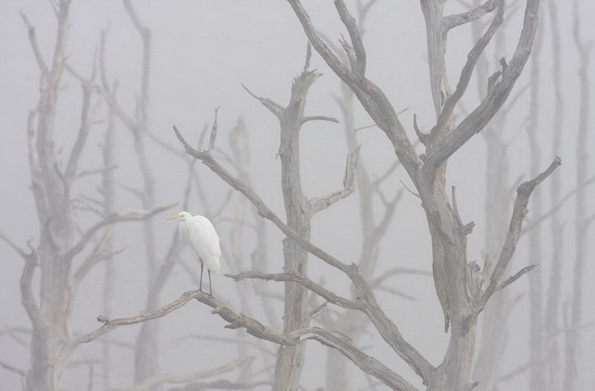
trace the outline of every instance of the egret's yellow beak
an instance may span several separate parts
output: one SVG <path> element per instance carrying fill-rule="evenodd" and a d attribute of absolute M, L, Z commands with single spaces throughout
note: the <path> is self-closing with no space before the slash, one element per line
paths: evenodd
<path fill-rule="evenodd" d="M 166 217 L 166 219 L 171 220 L 175 220 L 179 219 L 179 215 L 174 215 L 172 216 Z"/>

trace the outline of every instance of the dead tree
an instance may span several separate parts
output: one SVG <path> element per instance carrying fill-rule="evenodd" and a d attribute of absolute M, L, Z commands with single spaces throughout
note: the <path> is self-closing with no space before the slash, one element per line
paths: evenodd
<path fill-rule="evenodd" d="M 353 170 L 357 161 L 357 148 L 349 155 L 344 183 L 344 189 L 323 197 L 308 199 L 302 189 L 300 162 L 300 130 L 307 121 L 321 120 L 337 122 L 335 119 L 322 116 L 305 116 L 304 109 L 307 95 L 311 86 L 320 75 L 309 68 L 311 50 L 309 45 L 304 71 L 296 77 L 292 86 L 289 104 L 285 108 L 271 100 L 254 96 L 258 100 L 278 118 L 280 125 L 280 140 L 279 155 L 281 162 L 281 183 L 288 227 L 303 239 L 309 242 L 311 229 L 311 220 L 314 215 L 352 193 L 354 189 Z M 304 343 L 293 346 L 280 346 L 277 357 L 274 382 L 274 389 L 296 391 L 300 383 L 300 377 L 304 362 L 305 348 Z M 285 334 L 309 327 L 310 317 L 306 295 L 307 291 L 301 284 L 288 280 L 285 285 L 283 328 Z M 307 275 L 308 252 L 290 239 L 285 239 L 283 245 L 285 272 Z"/>
<path fill-rule="evenodd" d="M 355 293 L 353 298 L 343 297 L 314 282 L 306 273 L 305 264 L 293 263 L 282 273 L 243 272 L 232 277 L 236 280 L 254 278 L 296 284 L 314 293 L 333 305 L 363 314 L 390 348 L 407 364 L 429 390 L 472 390 L 475 386 L 471 373 L 478 317 L 494 294 L 515 281 L 532 268 L 524 268 L 506 279 L 506 274 L 520 236 L 530 197 L 537 186 L 551 174 L 561 163 L 558 157 L 542 172 L 518 186 L 507 232 L 493 266 L 485 265 L 483 272 L 480 266 L 467 260 L 467 238 L 473 227 L 473 223 L 463 223 L 457 207 L 454 189 L 450 192 L 446 187 L 447 162 L 472 136 L 481 131 L 500 109 L 508 97 L 530 54 L 537 23 L 539 0 L 526 1 L 523 27 L 514 56 L 507 61 L 502 61 L 500 73 L 477 107 L 459 122 L 453 115 L 467 88 L 477 61 L 503 21 L 504 1 L 488 1 L 464 14 L 443 16 L 444 1 L 422 1 L 422 9 L 426 18 L 433 104 L 436 110 L 436 124 L 428 134 L 416 131 L 426 153 L 419 155 L 391 103 L 381 89 L 366 77 L 366 52 L 355 21 L 342 1 L 335 1 L 338 14 L 349 34 L 349 40 L 341 43 L 350 61 L 343 62 L 319 36 L 306 11 L 298 0 L 289 1 L 310 42 L 336 75 L 350 87 L 374 122 L 384 132 L 417 190 L 430 232 L 433 252 L 434 285 L 443 310 L 450 341 L 441 363 L 435 366 L 402 335 L 395 320 L 388 317 L 378 302 L 370 284 L 357 267 L 340 261 L 308 240 L 307 231 L 288 216 L 287 224 L 277 216 L 250 187 L 235 177 L 214 158 L 211 150 L 199 151 L 189 145 L 176 128 L 175 133 L 188 154 L 201 161 L 224 181 L 249 199 L 257 209 L 260 216 L 272 222 L 287 238 L 293 249 L 305 250 L 330 266 L 349 280 Z M 78 340 L 83 343 L 95 339 L 117 326 L 143 322 L 164 316 L 195 299 L 213 308 L 215 313 L 228 323 L 227 328 L 245 328 L 252 336 L 278 344 L 290 354 L 299 353 L 299 345 L 310 338 L 339 351 L 363 371 L 392 389 L 413 391 L 418 389 L 388 365 L 370 356 L 342 334 L 303 323 L 295 323 L 296 327 L 279 332 L 264 325 L 253 317 L 237 312 L 219 300 L 197 291 L 184 293 L 178 300 L 156 310 L 132 317 L 115 319 L 99 317 L 102 327 Z M 444 60 L 446 38 L 449 30 L 463 24 L 472 22 L 487 15 L 493 15 L 490 25 L 470 51 L 455 89 L 451 91 L 446 77 Z M 282 128 L 303 104 L 284 108 L 269 100 L 260 98 L 261 102 L 282 119 Z M 276 383 L 276 389 L 295 386 L 296 372 L 287 374 L 289 381 Z M 287 314 L 297 314 L 291 320 L 300 319 L 302 306 L 297 300 Z M 303 297 L 297 288 L 292 292 L 287 291 L 289 298 Z M 290 152 L 284 150 L 283 129 L 281 154 L 286 153 L 290 169 Z M 303 200 L 290 200 L 293 205 L 304 206 Z M 300 190 L 291 195 L 303 195 Z M 298 369 L 300 361 L 293 361 Z M 297 185 L 290 181 L 286 185 Z"/>
<path fill-rule="evenodd" d="M 335 1 L 337 11 L 349 34 L 350 42 L 344 45 L 349 56 L 349 65 L 342 62 L 320 38 L 300 2 L 289 0 L 311 43 L 331 68 L 354 92 L 370 116 L 390 140 L 398 157 L 418 190 L 432 237 L 434 278 L 437 294 L 444 312 L 446 329 L 451 328 L 451 341 L 443 362 L 429 378 L 423 380 L 432 389 L 456 389 L 463 390 L 471 388 L 471 364 L 475 341 L 475 325 L 479 314 L 502 280 L 503 274 L 512 254 L 502 250 L 493 272 L 489 273 L 487 289 L 481 284 L 476 266 L 466 261 L 466 240 L 473 227 L 472 223 L 464 224 L 458 212 L 454 195 L 450 198 L 446 186 L 446 162 L 457 150 L 492 119 L 508 96 L 528 58 L 537 26 L 539 1 L 527 0 L 523 28 L 514 57 L 500 70 L 501 74 L 482 101 L 469 115 L 457 124 L 453 115 L 455 108 L 466 90 L 477 60 L 503 21 L 504 5 L 503 1 L 488 1 L 467 13 L 445 17 L 443 13 L 444 1 L 421 1 L 426 22 L 431 87 L 437 122 L 429 134 L 418 134 L 427 151 L 422 157 L 417 155 L 391 104 L 379 87 L 366 78 L 366 52 L 355 21 L 342 1 Z M 445 58 L 447 33 L 451 29 L 490 14 L 495 14 L 487 30 L 470 51 L 455 90 L 451 91 L 446 75 Z M 514 220 L 505 243 L 514 240 Z M 516 204 L 512 215 L 522 219 Z"/>
<path fill-rule="evenodd" d="M 107 168 L 87 172 L 80 170 L 79 163 L 84 152 L 91 124 L 90 108 L 95 90 L 93 80 L 82 80 L 83 98 L 81 105 L 81 118 L 75 142 L 69 154 L 64 158 L 56 141 L 56 132 L 63 129 L 57 127 L 55 122 L 64 74 L 67 67 L 66 46 L 70 0 L 60 0 L 55 6 L 58 27 L 53 54 L 49 62 L 44 57 L 38 45 L 35 29 L 23 14 L 33 52 L 41 73 L 40 94 L 37 107 L 30 112 L 27 125 L 29 160 L 32 189 L 39 223 L 38 244 L 34 246 L 30 244 L 28 252 L 2 236 L 25 261 L 20 283 L 22 303 L 32 326 L 30 349 L 31 366 L 26 375 L 24 386 L 26 390 L 56 390 L 59 386 L 59 381 L 69 359 L 80 342 L 71 335 L 70 320 L 78 289 L 93 268 L 111 255 L 108 245 L 110 234 L 109 227 L 116 223 L 126 221 L 143 221 L 167 208 L 162 207 L 147 211 L 120 214 L 113 212 L 103 216 L 97 211 L 101 219 L 86 227 L 80 221 L 78 215 L 87 203 L 70 194 L 75 181 L 113 168 Z"/>

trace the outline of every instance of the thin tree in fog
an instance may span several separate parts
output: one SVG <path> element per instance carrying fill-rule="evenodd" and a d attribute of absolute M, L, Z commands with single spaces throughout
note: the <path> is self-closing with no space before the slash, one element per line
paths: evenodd
<path fill-rule="evenodd" d="M 529 274 L 529 348 L 530 390 L 545 390 L 545 367 L 543 341 L 543 284 L 541 271 Z M 543 29 L 536 36 L 530 70 L 531 84 L 529 91 L 529 112 L 527 118 L 527 124 L 525 129 L 528 140 L 531 175 L 539 171 L 542 159 L 539 117 L 539 110 L 542 100 L 540 95 L 541 69 L 539 58 L 543 41 Z M 528 233 L 529 253 L 529 264 L 536 265 L 540 263 L 543 257 L 541 245 L 542 241 L 542 226 L 538 225 Z M 541 194 L 537 193 L 533 198 L 532 205 L 533 212 L 538 216 L 543 213 L 543 203 Z"/>
<path fill-rule="evenodd" d="M 576 187 L 578 191 L 576 195 L 575 218 L 575 256 L 572 280 L 572 295 L 570 301 L 570 309 L 564 313 L 565 343 L 564 390 L 573 391 L 577 389 L 577 358 L 581 344 L 580 332 L 583 326 L 583 317 L 582 312 L 584 296 L 583 296 L 584 276 L 587 258 L 588 234 L 595 219 L 595 215 L 589 215 L 587 209 L 587 202 L 585 192 L 581 191 L 587 183 L 589 174 L 588 165 L 588 137 L 589 116 L 591 109 L 591 101 L 590 80 L 588 72 L 590 68 L 593 42 L 586 42 L 580 31 L 579 2 L 575 1 L 573 5 L 573 37 L 579 56 L 579 68 L 578 72 L 579 84 L 579 94 L 578 131 L 576 153 Z"/>
<path fill-rule="evenodd" d="M 142 22 L 132 4 L 129 0 L 123 0 L 124 7 L 142 42 L 142 55 L 139 91 L 136 107 L 132 116 L 118 103 L 115 94 L 115 90 L 108 85 L 105 61 L 105 34 L 102 35 L 101 52 L 101 61 L 102 85 L 106 95 L 109 107 L 130 132 L 132 136 L 142 180 L 142 190 L 128 189 L 140 199 L 143 208 L 148 209 L 155 207 L 155 181 L 146 147 L 147 134 L 149 125 L 149 98 L 151 63 L 151 32 Z M 159 326 L 159 322 L 147 322 L 142 325 L 137 340 L 135 351 L 135 382 L 139 383 L 160 372 Z M 147 270 L 147 285 L 148 289 L 146 309 L 151 310 L 159 306 L 159 293 L 163 284 L 157 284 L 160 262 L 157 253 L 155 231 L 153 220 L 146 220 L 143 225 L 143 233 Z M 158 384 L 149 388 L 152 391 L 158 391 L 162 389 Z"/>
<path fill-rule="evenodd" d="M 237 203 L 236 211 L 233 218 L 233 228 L 230 234 L 230 248 L 226 258 L 229 262 L 228 267 L 230 272 L 236 274 L 246 269 L 249 264 L 248 269 L 266 271 L 270 269 L 269 262 L 266 224 L 258 215 L 256 210 L 245 197 L 241 197 Z M 273 329 L 281 329 L 275 303 L 276 299 L 268 289 L 268 284 L 262 281 L 253 280 L 251 284 L 234 284 L 240 303 L 241 312 L 254 313 L 257 307 L 261 307 Z M 256 351 L 260 359 L 257 365 L 243 365 L 238 376 L 238 383 L 252 380 L 260 370 L 266 372 L 269 379 L 274 379 L 275 353 L 261 340 L 254 341 L 242 331 L 238 329 L 237 339 L 238 357 L 247 357 L 250 352 Z M 249 145 L 249 136 L 244 120 L 240 117 L 229 133 L 228 139 L 232 154 L 229 161 L 235 168 L 241 181 L 252 187 L 252 180 L 250 172 L 251 155 Z M 248 349 L 251 345 L 256 349 Z"/>
<path fill-rule="evenodd" d="M 101 193 L 103 197 L 103 214 L 105 218 L 115 212 L 116 192 L 115 185 L 115 174 L 112 168 L 116 166 L 115 152 L 115 116 L 112 110 L 110 111 L 102 148 L 103 156 L 103 163 L 106 168 L 102 175 L 102 180 Z M 107 316 L 112 316 L 114 305 L 114 293 L 116 282 L 116 267 L 114 257 L 114 251 L 113 238 L 109 237 L 106 241 L 105 245 L 105 249 L 108 255 L 104 262 L 104 268 L 103 313 Z M 112 362 L 113 354 L 111 341 L 105 341 L 102 348 L 103 382 L 105 388 L 110 388 L 112 385 Z M 113 226 L 107 229 L 113 230 Z"/>
<path fill-rule="evenodd" d="M 561 285 L 563 280 L 562 263 L 565 227 L 562 221 L 560 212 L 552 214 L 549 223 L 551 242 L 551 266 L 547 290 L 544 319 L 544 351 L 546 362 L 546 381 L 547 389 L 554 390 L 562 389 L 561 376 L 562 362 L 558 339 L 558 332 L 560 328 L 561 299 L 562 295 Z M 552 152 L 559 155 L 562 148 L 562 137 L 564 126 L 565 104 L 562 89 L 562 71 L 561 62 L 562 56 L 558 55 L 562 50 L 560 24 L 558 17 L 558 6 L 556 2 L 550 1 L 547 8 L 549 25 L 548 30 L 551 34 L 552 50 L 555 55 L 552 58 L 552 70 L 554 93 L 554 105 L 552 125 Z M 561 201 L 561 178 L 555 174 L 550 181 L 550 205 L 558 205 Z"/>

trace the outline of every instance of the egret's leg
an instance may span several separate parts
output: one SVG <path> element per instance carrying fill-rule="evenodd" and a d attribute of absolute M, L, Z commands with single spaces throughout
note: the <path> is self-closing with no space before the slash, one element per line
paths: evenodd
<path fill-rule="evenodd" d="M 213 296 L 212 293 L 212 289 L 211 276 L 210 269 L 206 269 L 208 270 L 209 284 L 210 294 L 211 298 Z"/>
<path fill-rule="evenodd" d="M 202 259 L 200 260 L 201 264 L 201 272 L 200 276 L 199 291 L 203 292 L 202 291 L 202 284 L 203 276 L 204 264 L 202 260 Z"/>

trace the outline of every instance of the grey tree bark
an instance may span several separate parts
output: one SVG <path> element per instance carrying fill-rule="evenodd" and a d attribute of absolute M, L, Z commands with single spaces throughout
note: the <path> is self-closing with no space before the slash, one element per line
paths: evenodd
<path fill-rule="evenodd" d="M 269 99 L 255 97 L 280 120 L 280 145 L 278 154 L 281 161 L 281 183 L 288 227 L 302 239 L 309 241 L 311 229 L 311 220 L 314 214 L 326 208 L 336 201 L 349 195 L 353 190 L 353 182 L 346 184 L 345 190 L 337 192 L 327 197 L 310 200 L 303 194 L 300 167 L 300 131 L 304 123 L 314 120 L 328 120 L 336 122 L 333 118 L 319 116 L 309 117 L 304 114 L 305 105 L 308 92 L 311 86 L 320 75 L 309 69 L 311 51 L 309 45 L 304 70 L 296 77 L 292 86 L 289 104 L 283 107 Z M 300 378 L 304 363 L 305 343 L 292 346 L 281 345 L 278 351 L 274 379 L 273 390 L 297 391 L 300 383 Z M 288 281 L 285 285 L 283 328 L 284 333 L 288 334 L 309 327 L 310 317 L 307 299 L 307 290 L 298 282 Z M 284 272 L 307 275 L 308 251 L 287 237 L 283 242 L 284 264 Z"/>
<path fill-rule="evenodd" d="M 444 311 L 446 329 L 451 328 L 451 339 L 444 361 L 428 379 L 424 379 L 431 389 L 472 389 L 471 366 L 475 342 L 475 328 L 477 317 L 495 290 L 510 259 L 501 253 L 487 289 L 475 300 L 470 292 L 482 291 L 482 284 L 475 285 L 465 276 L 476 268 L 466 260 L 466 236 L 471 232 L 472 224 L 463 224 L 458 212 L 455 199 L 449 199 L 445 186 L 446 160 L 462 145 L 491 120 L 508 96 L 528 57 L 537 25 L 538 1 L 528 1 L 525 10 L 524 26 L 515 55 L 508 66 L 501 71 L 501 80 L 492 87 L 480 105 L 456 127 L 452 112 L 466 89 L 477 59 L 501 24 L 504 4 L 498 1 L 489 1 L 471 13 L 443 18 L 444 1 L 422 1 L 428 36 L 428 48 L 430 68 L 430 79 L 437 116 L 437 124 L 428 135 L 417 134 L 426 147 L 426 156 L 418 157 L 392 107 L 380 89 L 365 77 L 366 55 L 356 24 L 342 1 L 334 1 L 338 12 L 349 33 L 351 45 L 346 47 L 351 61 L 348 66 L 339 60 L 317 34 L 300 2 L 289 1 L 312 44 L 335 73 L 350 86 L 379 128 L 385 132 L 395 148 L 396 153 L 418 190 L 432 237 L 434 276 L 436 290 Z M 450 93 L 444 69 L 445 42 L 448 30 L 495 10 L 495 16 L 487 31 L 471 50 L 454 93 Z M 508 240 L 513 228 L 511 223 Z"/>

